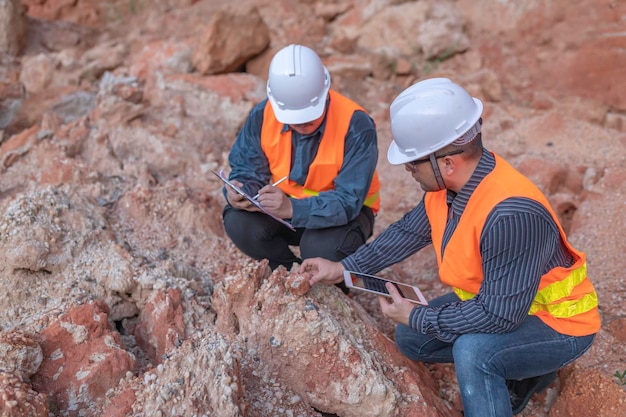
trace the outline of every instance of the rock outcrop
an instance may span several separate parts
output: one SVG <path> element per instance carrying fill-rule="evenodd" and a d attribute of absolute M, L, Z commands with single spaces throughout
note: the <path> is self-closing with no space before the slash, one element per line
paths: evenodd
<path fill-rule="evenodd" d="M 623 25 L 626 3 L 611 1 L 504 2 L 495 0 L 421 1 L 386 0 L 244 1 L 237 10 L 217 0 L 186 0 L 111 2 L 96 0 L 0 0 L 0 73 L 0 415 L 23 416 L 314 416 L 460 416 L 462 410 L 452 364 L 415 364 L 400 355 L 391 340 L 394 324 L 381 315 L 377 300 L 365 293 L 346 296 L 335 287 L 308 286 L 305 276 L 249 260 L 232 245 L 222 229 L 222 186 L 209 171 L 228 167 L 227 154 L 250 109 L 265 97 L 266 69 L 274 52 L 292 42 L 315 47 L 332 74 L 332 87 L 363 105 L 376 121 L 380 151 L 381 209 L 376 220 L 375 235 L 412 208 L 422 196 L 412 178 L 384 159 L 390 139 L 388 105 L 401 90 L 419 79 L 444 75 L 463 85 L 485 103 L 483 138 L 486 147 L 502 155 L 540 186 L 559 215 L 574 245 L 587 253 L 589 274 L 599 294 L 603 325 L 590 351 L 560 372 L 557 382 L 531 400 L 523 415 L 538 417 L 581 415 L 622 416 L 626 397 L 619 378 L 625 370 L 623 288 L 626 178 L 626 122 Z M 438 280 L 433 250 L 427 249 L 380 273 L 421 287 L 429 299 L 448 291 Z"/>

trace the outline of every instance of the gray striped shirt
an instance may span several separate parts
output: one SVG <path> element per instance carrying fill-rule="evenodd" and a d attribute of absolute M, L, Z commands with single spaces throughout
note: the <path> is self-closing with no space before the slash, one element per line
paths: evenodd
<path fill-rule="evenodd" d="M 542 275 L 557 266 L 570 267 L 574 260 L 562 241 L 556 224 L 544 206 L 530 199 L 517 197 L 508 199 L 496 205 L 487 218 L 480 239 L 480 248 L 484 278 L 478 294 L 470 300 L 456 302 L 437 307 L 415 307 L 409 318 L 410 326 L 420 332 L 433 335 L 442 341 L 453 342 L 458 336 L 468 333 L 504 333 L 514 330 L 526 317 L 537 290 Z M 358 251 L 341 261 L 346 269 L 372 274 L 401 261 L 433 242 L 423 199 L 418 205 L 399 220 L 391 225 L 373 241 L 361 247 Z M 472 176 L 458 194 L 447 190 L 449 213 L 442 244 L 442 254 L 455 229 L 471 195 L 481 181 L 495 166 L 495 157 L 484 149 L 483 155 Z"/>

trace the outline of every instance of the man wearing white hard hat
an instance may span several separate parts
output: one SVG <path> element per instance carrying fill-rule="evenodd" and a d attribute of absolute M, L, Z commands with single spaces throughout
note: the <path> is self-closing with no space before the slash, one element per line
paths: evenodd
<path fill-rule="evenodd" d="M 300 271 L 312 273 L 310 282 L 332 284 L 341 281 L 344 270 L 374 274 L 432 244 L 437 258 L 440 280 L 451 288 L 450 292 L 429 302 L 427 306 L 417 306 L 403 298 L 394 286 L 386 284 L 391 298 L 378 296 L 383 314 L 397 322 L 395 341 L 400 351 L 410 359 L 422 362 L 454 363 L 462 399 L 465 417 L 505 417 L 520 413 L 534 393 L 544 390 L 556 378 L 558 370 L 584 353 L 591 345 L 600 325 L 597 295 L 587 275 L 585 254 L 570 245 L 557 217 L 546 198 L 535 185 L 498 155 L 484 148 L 482 142 L 482 102 L 447 78 L 433 78 L 416 83 L 401 93 L 390 106 L 392 141 L 386 156 L 392 165 L 403 165 L 425 192 L 417 206 L 373 240 L 338 263 L 317 258 L 304 261 Z"/>
<path fill-rule="evenodd" d="M 336 261 L 352 253 L 372 235 L 375 216 L 380 206 L 378 175 L 375 170 L 378 156 L 377 136 L 374 122 L 363 108 L 351 100 L 330 89 L 331 81 L 328 71 L 317 54 L 306 46 L 292 44 L 278 51 L 270 63 L 267 85 L 267 98 L 254 107 L 238 135 L 229 155 L 230 180 L 250 195 L 258 194 L 257 202 L 270 213 L 289 222 L 295 231 L 259 211 L 257 207 L 231 189 L 225 187 L 226 206 L 223 214 L 225 230 L 237 247 L 253 259 L 267 259 L 272 270 L 283 264 L 287 269 L 306 258 L 319 257 Z M 299 246 L 299 255 L 291 250 L 290 246 Z"/>

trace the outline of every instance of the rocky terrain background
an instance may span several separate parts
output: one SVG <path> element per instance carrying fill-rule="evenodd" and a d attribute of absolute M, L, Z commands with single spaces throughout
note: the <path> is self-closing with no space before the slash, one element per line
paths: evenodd
<path fill-rule="evenodd" d="M 562 0 L 517 2 L 502 0 L 251 0 L 235 2 L 207 0 L 0 0 L 0 393 L 0 416 L 359 416 L 462 416 L 453 366 L 410 363 L 394 349 L 393 324 L 380 315 L 376 299 L 360 293 L 349 298 L 334 287 L 305 288 L 299 275 L 280 269 L 271 274 L 265 262 L 253 262 L 238 252 L 225 236 L 221 222 L 223 199 L 212 169 L 227 168 L 227 153 L 250 108 L 264 97 L 267 66 L 275 51 L 292 42 L 316 48 L 332 74 L 332 87 L 362 104 L 376 119 L 379 135 L 382 207 L 376 222 L 376 234 L 415 205 L 422 193 L 404 169 L 387 164 L 386 151 L 390 141 L 388 106 L 399 92 L 420 79 L 444 75 L 463 85 L 485 103 L 483 141 L 538 184 L 556 209 L 574 245 L 587 253 L 589 273 L 598 291 L 604 325 L 590 351 L 565 369 L 545 392 L 534 397 L 521 415 L 540 417 L 580 416 L 615 417 L 626 415 L 626 350 L 625 253 L 626 165 L 626 1 Z M 420 286 L 429 298 L 443 293 L 432 252 L 428 249 L 381 273 Z"/>

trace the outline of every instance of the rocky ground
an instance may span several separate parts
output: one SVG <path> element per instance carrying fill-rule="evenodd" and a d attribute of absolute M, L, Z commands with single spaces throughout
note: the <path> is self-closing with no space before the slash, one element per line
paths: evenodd
<path fill-rule="evenodd" d="M 0 0 L 0 287 L 0 415 L 7 416 L 461 416 L 461 406 L 452 365 L 413 364 L 401 356 L 392 344 L 393 324 L 381 316 L 376 300 L 364 293 L 349 298 L 333 287 L 307 288 L 298 274 L 281 269 L 271 274 L 265 262 L 253 262 L 238 252 L 225 236 L 221 223 L 222 195 L 211 169 L 227 168 L 227 153 L 250 108 L 264 97 L 267 66 L 275 51 L 292 42 L 316 48 L 331 72 L 333 88 L 361 103 L 376 120 L 379 136 L 382 207 L 376 222 L 376 235 L 416 204 L 422 193 L 407 173 L 385 161 L 390 138 L 387 106 L 400 91 L 420 79 L 445 75 L 467 88 L 485 103 L 483 139 L 487 147 L 503 155 L 543 189 L 562 221 L 573 244 L 587 253 L 589 274 L 599 293 L 603 327 L 590 351 L 566 368 L 545 392 L 534 397 L 521 415 L 623 417 L 626 404 L 626 288 L 623 283 L 626 191 L 626 34 L 626 2 L 602 0 L 511 2 L 492 0 L 316 0 L 248 0 L 232 4 L 215 0 Z M 429 298 L 447 291 L 438 281 L 432 250 L 426 250 L 382 272 L 391 278 L 419 285 Z"/>

